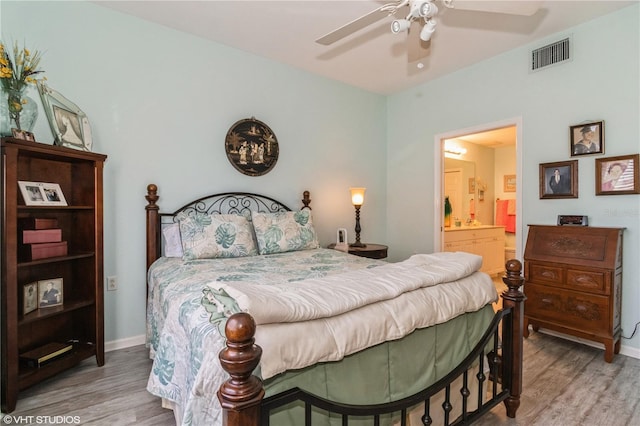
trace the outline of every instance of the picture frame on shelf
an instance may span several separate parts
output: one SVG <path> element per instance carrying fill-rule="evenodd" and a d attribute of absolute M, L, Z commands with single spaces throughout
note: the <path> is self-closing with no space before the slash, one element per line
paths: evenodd
<path fill-rule="evenodd" d="M 36 182 L 26 181 L 18 181 L 18 183 L 25 205 L 30 206 L 67 206 L 67 203 L 61 188 L 59 184 L 55 183 Z"/>
<path fill-rule="evenodd" d="M 15 138 L 30 141 L 35 142 L 35 137 L 33 133 L 28 131 L 14 128 L 12 128 L 12 136 Z"/>
<path fill-rule="evenodd" d="M 37 309 L 39 304 L 38 294 L 39 296 L 38 281 L 26 284 L 23 287 L 23 316 Z"/>
<path fill-rule="evenodd" d="M 594 121 L 596 122 L 583 123 L 571 126 L 570 127 L 570 147 L 571 157 L 575 156 L 597 154 L 604 154 L 604 121 Z"/>
<path fill-rule="evenodd" d="M 539 163 L 539 179 L 540 199 L 577 198 L 578 198 L 578 160 L 572 160 L 563 162 Z"/>
<path fill-rule="evenodd" d="M 503 180 L 503 191 L 506 192 L 516 192 L 516 176 L 517 175 L 514 174 L 510 175 L 504 175 Z"/>
<path fill-rule="evenodd" d="M 56 278 L 52 279 L 38 281 L 38 300 L 39 308 L 45 308 L 59 306 L 63 304 L 64 295 L 63 284 L 63 278 Z"/>
<path fill-rule="evenodd" d="M 85 113 L 74 103 L 55 90 L 51 89 L 42 82 L 38 82 L 38 89 L 47 118 L 54 137 L 54 144 L 57 145 L 87 151 L 91 151 L 93 142 L 91 130 L 88 119 Z"/>
<path fill-rule="evenodd" d="M 640 154 L 633 154 L 613 157 L 599 158 L 595 160 L 596 169 L 595 173 L 596 195 L 611 195 L 640 194 L 639 172 Z"/>

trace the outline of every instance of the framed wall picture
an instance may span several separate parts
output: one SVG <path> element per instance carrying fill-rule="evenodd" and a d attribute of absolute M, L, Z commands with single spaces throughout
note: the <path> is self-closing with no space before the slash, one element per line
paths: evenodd
<path fill-rule="evenodd" d="M 475 194 L 475 177 L 474 179 L 473 177 L 468 179 L 468 193 L 471 194 Z"/>
<path fill-rule="evenodd" d="M 572 160 L 563 162 L 543 163 L 539 164 L 539 175 L 540 199 L 566 198 L 578 198 L 578 160 Z"/>
<path fill-rule="evenodd" d="M 575 156 L 593 154 L 604 154 L 604 121 L 598 121 L 596 122 L 586 123 L 570 126 L 570 148 L 571 156 Z"/>
<path fill-rule="evenodd" d="M 59 184 L 53 183 L 21 181 L 17 181 L 26 206 L 67 206 L 66 200 Z"/>
<path fill-rule="evenodd" d="M 506 192 L 516 192 L 516 176 L 515 174 L 513 175 L 504 175 L 503 180 L 504 178 L 504 182 L 503 191 Z"/>
<path fill-rule="evenodd" d="M 34 282 L 23 285 L 23 316 L 37 309 L 38 307 L 38 282 Z"/>
<path fill-rule="evenodd" d="M 596 195 L 612 195 L 635 194 L 640 194 L 639 171 L 640 154 L 620 156 L 596 159 Z"/>
<path fill-rule="evenodd" d="M 44 109 L 51 129 L 54 136 L 54 144 L 62 146 L 87 151 L 91 151 L 92 145 L 92 135 L 88 119 L 85 113 L 75 104 L 58 92 L 48 87 L 42 82 L 38 82 L 38 88 Z"/>
<path fill-rule="evenodd" d="M 55 278 L 53 279 L 38 281 L 39 308 L 59 306 L 63 304 L 63 278 Z"/>

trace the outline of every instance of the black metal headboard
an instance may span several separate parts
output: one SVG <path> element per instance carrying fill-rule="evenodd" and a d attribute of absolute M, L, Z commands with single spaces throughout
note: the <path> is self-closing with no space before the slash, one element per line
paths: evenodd
<path fill-rule="evenodd" d="M 191 216 L 198 213 L 211 214 L 238 214 L 250 216 L 251 211 L 264 213 L 286 211 L 292 210 L 283 203 L 264 195 L 242 192 L 228 192 L 209 195 L 187 203 L 172 213 L 161 213 L 157 204 L 159 198 L 156 184 L 148 184 L 146 199 L 148 203 L 145 208 L 147 215 L 147 269 L 157 259 L 161 256 L 162 248 L 161 230 L 163 225 L 177 222 L 176 216 L 181 212 Z M 309 191 L 304 191 L 302 200 L 303 208 L 310 208 L 310 202 Z"/>

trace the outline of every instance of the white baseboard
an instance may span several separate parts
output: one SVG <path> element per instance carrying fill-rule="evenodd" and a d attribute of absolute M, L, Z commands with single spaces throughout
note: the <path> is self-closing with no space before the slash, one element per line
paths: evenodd
<path fill-rule="evenodd" d="M 122 349 L 134 346 L 142 345 L 146 343 L 146 335 L 137 335 L 139 336 L 128 337 L 130 338 L 121 339 L 113 341 L 105 342 L 105 352 L 108 352 L 120 349 Z"/>
<path fill-rule="evenodd" d="M 576 342 L 590 346 L 596 348 L 604 350 L 604 345 L 600 343 L 576 337 L 557 332 L 540 327 L 539 332 L 557 337 Z M 620 354 L 634 358 L 640 359 L 640 349 L 632 348 L 621 344 Z"/>

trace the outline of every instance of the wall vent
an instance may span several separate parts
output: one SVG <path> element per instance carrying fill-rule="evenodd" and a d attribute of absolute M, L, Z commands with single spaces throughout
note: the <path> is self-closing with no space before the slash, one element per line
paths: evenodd
<path fill-rule="evenodd" d="M 555 42 L 534 50 L 531 53 L 531 71 L 536 71 L 548 66 L 571 60 L 570 51 L 570 37 L 565 38 L 565 39 Z"/>

